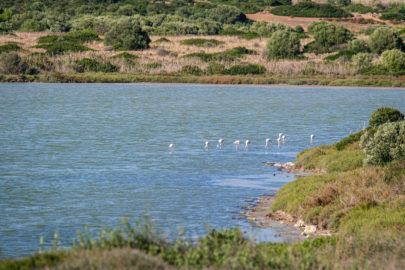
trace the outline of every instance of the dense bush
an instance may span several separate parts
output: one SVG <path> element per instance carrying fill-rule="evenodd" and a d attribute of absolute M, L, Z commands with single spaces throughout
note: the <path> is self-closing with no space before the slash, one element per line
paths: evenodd
<path fill-rule="evenodd" d="M 247 54 L 253 54 L 256 52 L 255 51 L 247 49 L 244 47 L 236 47 L 222 52 L 212 53 L 193 53 L 185 55 L 184 57 L 195 57 L 199 58 L 203 61 L 209 61 L 213 60 L 220 61 L 226 61 L 230 62 L 236 59 L 236 58 L 240 58 Z"/>
<path fill-rule="evenodd" d="M 400 8 L 396 8 L 389 10 L 384 11 L 380 19 L 387 20 L 397 20 L 402 21 L 400 20 L 405 20 L 405 5 Z"/>
<path fill-rule="evenodd" d="M 65 39 L 72 40 L 83 43 L 86 42 L 88 42 L 100 40 L 100 39 L 97 32 L 94 31 L 89 29 L 84 29 L 82 30 L 71 31 L 65 35 L 64 36 Z"/>
<path fill-rule="evenodd" d="M 277 7 L 271 10 L 271 13 L 277 15 L 284 16 L 307 17 L 321 17 L 330 18 L 337 17 L 335 18 L 342 17 L 350 17 L 351 15 L 342 9 L 329 4 L 319 4 L 311 2 L 301 2 L 293 6 L 283 6 Z"/>
<path fill-rule="evenodd" d="M 372 60 L 372 56 L 368 53 L 358 53 L 352 57 L 352 64 L 356 71 L 364 70 L 365 69 L 371 66 Z"/>
<path fill-rule="evenodd" d="M 400 121 L 404 119 L 404 115 L 398 110 L 394 108 L 386 107 L 380 107 L 372 113 L 369 122 L 369 126 L 371 127 L 375 127 L 389 122 L 393 122 Z"/>
<path fill-rule="evenodd" d="M 266 70 L 264 67 L 264 66 L 256 64 L 238 64 L 240 65 L 235 65 L 231 67 L 227 70 L 227 73 L 230 75 L 238 75 L 259 74 L 263 74 L 267 71 Z"/>
<path fill-rule="evenodd" d="M 314 22 L 308 27 L 308 32 L 313 33 L 314 35 L 315 42 L 322 46 L 326 48 L 330 48 L 330 47 L 348 42 L 352 38 L 353 34 L 345 28 L 341 26 L 337 26 L 337 27 L 333 24 L 322 21 L 318 22 Z"/>
<path fill-rule="evenodd" d="M 20 57 L 17 53 L 11 52 L 7 53 L 1 53 L 0 56 L 0 73 L 7 74 L 23 74 L 27 71 L 28 67 L 28 65 L 26 61 Z"/>
<path fill-rule="evenodd" d="M 397 72 L 405 73 L 405 53 L 397 49 L 393 49 L 393 50 L 384 51 L 381 56 L 381 60 L 382 64 L 390 70 L 390 71 Z"/>
<path fill-rule="evenodd" d="M 209 66 L 207 68 L 206 72 L 209 74 L 226 74 L 227 72 L 227 71 L 224 65 L 216 62 L 210 62 Z"/>
<path fill-rule="evenodd" d="M 387 50 L 395 49 L 395 48 L 399 49 L 403 49 L 403 42 L 401 38 L 399 36 L 396 30 L 390 27 L 378 27 L 370 36 L 368 42 L 369 47 L 372 52 L 380 54 L 384 51 Z"/>
<path fill-rule="evenodd" d="M 216 8 L 210 10 L 209 13 L 209 18 L 210 18 L 215 21 L 224 24 L 233 24 L 237 22 L 242 22 L 246 21 L 246 15 L 241 12 L 237 7 L 221 5 Z"/>
<path fill-rule="evenodd" d="M 372 132 L 366 131 L 364 135 L 361 138 L 360 145 L 368 157 L 365 159 L 365 163 L 371 165 L 383 165 L 389 162 L 398 161 L 403 161 L 405 158 L 405 121 L 397 121 L 399 122 L 388 123 L 378 126 L 377 131 L 373 134 Z"/>
<path fill-rule="evenodd" d="M 4 52 L 19 51 L 23 49 L 15 42 L 9 42 L 5 44 L 0 46 L 0 54 Z"/>
<path fill-rule="evenodd" d="M 67 41 L 62 38 L 62 39 L 56 41 L 52 43 L 44 43 L 36 45 L 35 47 L 40 48 L 46 49 L 47 53 L 50 54 L 62 54 L 66 52 L 76 52 L 87 51 L 91 50 L 91 49 L 76 42 L 71 41 Z"/>
<path fill-rule="evenodd" d="M 260 36 L 265 37 L 269 37 L 275 32 L 281 30 L 287 30 L 292 31 L 292 30 L 289 26 L 279 23 L 268 22 L 262 21 L 256 21 L 251 25 L 250 30 L 251 31 L 258 33 Z"/>
<path fill-rule="evenodd" d="M 119 67 L 116 66 L 108 62 L 103 63 L 98 61 L 94 59 L 86 58 L 84 58 L 84 59 L 76 61 L 74 67 L 75 71 L 80 73 L 85 72 L 115 72 L 119 71 Z"/>
<path fill-rule="evenodd" d="M 368 50 L 367 45 L 365 41 L 360 39 L 355 39 L 348 42 L 348 50 L 354 53 L 367 52 Z"/>
<path fill-rule="evenodd" d="M 300 40 L 296 34 L 289 31 L 283 30 L 279 30 L 274 33 L 268 40 L 267 45 L 268 54 L 268 58 L 273 59 L 280 59 L 293 58 L 297 56 L 300 52 Z"/>
<path fill-rule="evenodd" d="M 353 4 L 345 7 L 344 10 L 348 12 L 357 12 L 363 14 L 369 13 L 373 13 L 378 12 L 375 9 L 369 6 L 365 6 L 361 4 Z"/>
<path fill-rule="evenodd" d="M 113 56 L 112 58 L 115 59 L 123 59 L 127 61 L 127 62 L 131 62 L 139 58 L 139 56 L 125 52 L 121 53 Z"/>
<path fill-rule="evenodd" d="M 121 21 L 112 27 L 111 30 L 106 33 L 105 38 L 105 44 L 113 46 L 117 50 L 136 50 L 145 49 L 149 48 L 149 44 L 151 41 L 148 35 L 141 27 L 138 21 L 131 19 L 127 19 Z"/>

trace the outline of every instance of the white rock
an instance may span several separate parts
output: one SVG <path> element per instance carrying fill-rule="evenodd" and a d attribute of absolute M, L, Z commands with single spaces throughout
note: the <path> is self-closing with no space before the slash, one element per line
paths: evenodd
<path fill-rule="evenodd" d="M 304 234 L 307 235 L 313 234 L 315 233 L 317 229 L 316 225 L 306 225 L 304 230 Z"/>

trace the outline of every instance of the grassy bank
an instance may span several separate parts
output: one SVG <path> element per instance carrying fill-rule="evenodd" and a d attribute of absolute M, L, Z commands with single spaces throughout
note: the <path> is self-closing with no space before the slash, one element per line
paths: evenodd
<path fill-rule="evenodd" d="M 190 83 L 213 84 L 276 84 L 299 85 L 332 86 L 357 86 L 392 87 L 405 87 L 405 77 L 376 76 L 306 76 L 304 75 L 291 77 L 278 75 L 270 76 L 272 75 L 244 75 L 246 76 L 237 75 L 233 76 L 229 75 L 211 75 L 195 76 L 187 74 L 153 75 L 125 73 L 69 73 L 49 72 L 36 75 L 12 75 L 0 74 L 0 82 L 34 82 L 57 83 L 139 83 L 143 82 L 158 83 Z"/>

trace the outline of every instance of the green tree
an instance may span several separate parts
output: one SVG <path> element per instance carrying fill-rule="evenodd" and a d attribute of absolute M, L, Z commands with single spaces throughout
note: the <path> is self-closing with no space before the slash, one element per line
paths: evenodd
<path fill-rule="evenodd" d="M 268 54 L 268 58 L 273 59 L 278 59 L 293 58 L 297 56 L 300 52 L 300 41 L 297 34 L 293 32 L 285 30 L 279 30 L 274 32 L 268 40 L 267 44 Z"/>
<path fill-rule="evenodd" d="M 405 72 L 405 53 L 401 51 L 398 49 L 391 49 L 393 50 L 388 50 L 383 52 L 381 56 L 381 63 L 391 71 L 398 72 Z"/>
<path fill-rule="evenodd" d="M 352 64 L 354 68 L 358 71 L 369 67 L 371 66 L 372 58 L 372 56 L 368 53 L 358 53 L 352 57 Z"/>
<path fill-rule="evenodd" d="M 399 36 L 396 30 L 390 27 L 378 27 L 370 36 L 368 42 L 369 48 L 370 48 L 372 52 L 380 54 L 384 51 L 386 50 L 397 49 L 403 49 L 403 42 L 401 38 Z"/>
<path fill-rule="evenodd" d="M 353 40 L 348 42 L 348 50 L 355 53 L 366 52 L 367 52 L 368 48 L 367 49 L 366 42 L 363 40 L 359 39 L 355 39 Z"/>
<path fill-rule="evenodd" d="M 208 16 L 215 21 L 216 21 L 223 24 L 233 24 L 237 22 L 242 22 L 246 21 L 246 15 L 239 10 L 237 7 L 221 5 L 216 8 L 210 9 L 206 12 L 208 12 Z"/>
<path fill-rule="evenodd" d="M 314 34 L 315 42 L 327 48 L 337 45 L 345 43 L 352 39 L 353 35 L 350 31 L 345 28 L 341 26 L 336 27 L 335 25 L 322 21 L 320 22 L 315 22 L 310 25 L 308 29 L 309 32 Z"/>
<path fill-rule="evenodd" d="M 7 74 L 23 74 L 27 71 L 28 67 L 28 66 L 27 62 L 20 57 L 17 53 L 11 52 L 9 53 L 4 53 L 0 54 L 0 73 Z"/>
<path fill-rule="evenodd" d="M 113 26 L 110 31 L 107 32 L 105 36 L 105 44 L 113 46 L 117 50 L 139 50 L 148 48 L 151 41 L 147 33 L 141 27 L 138 21 L 131 19 L 122 20 Z"/>

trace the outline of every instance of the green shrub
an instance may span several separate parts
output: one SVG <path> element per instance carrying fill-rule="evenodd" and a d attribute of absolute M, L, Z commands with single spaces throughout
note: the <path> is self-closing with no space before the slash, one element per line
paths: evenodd
<path fill-rule="evenodd" d="M 283 30 L 279 30 L 274 33 L 268 40 L 267 44 L 268 54 L 268 59 L 280 59 L 293 58 L 297 56 L 300 52 L 300 41 L 298 37 L 295 33 L 289 31 Z"/>
<path fill-rule="evenodd" d="M 227 73 L 231 75 L 241 75 L 254 74 L 252 75 L 259 74 L 264 74 L 266 71 L 265 67 L 261 65 L 255 64 L 241 64 L 239 65 L 235 65 L 231 67 L 227 70 Z"/>
<path fill-rule="evenodd" d="M 119 71 L 119 67 L 114 65 L 109 62 L 102 63 L 94 59 L 86 58 L 84 58 L 84 59 L 76 61 L 74 67 L 75 71 L 80 73 L 85 72 L 117 72 Z"/>
<path fill-rule="evenodd" d="M 344 58 L 345 59 L 352 59 L 352 58 L 356 53 L 349 50 L 341 50 L 336 54 L 330 55 L 324 58 L 324 60 L 333 61 L 335 60 Z"/>
<path fill-rule="evenodd" d="M 380 19 L 387 20 L 398 20 L 400 21 L 405 20 L 405 6 L 401 7 L 403 8 L 396 8 L 389 10 L 384 11 Z"/>
<path fill-rule="evenodd" d="M 352 64 L 354 68 L 358 71 L 363 70 L 370 67 L 372 62 L 372 56 L 368 53 L 358 53 L 352 57 Z"/>
<path fill-rule="evenodd" d="M 282 30 L 286 30 L 293 31 L 293 29 L 286 25 L 279 23 L 268 22 L 262 21 L 255 21 L 250 28 L 250 32 L 251 31 L 258 33 L 260 36 L 265 37 L 269 37 L 274 33 L 277 31 Z"/>
<path fill-rule="evenodd" d="M 28 69 L 28 65 L 26 61 L 20 57 L 17 53 L 11 52 L 0 53 L 0 73 L 7 74 L 24 74 L 27 70 Z"/>
<path fill-rule="evenodd" d="M 399 122 L 388 123 L 378 126 L 377 130 L 373 135 L 367 131 L 365 133 L 361 138 L 360 145 L 363 149 L 367 156 L 365 163 L 369 165 L 383 165 L 390 162 L 397 161 L 403 161 L 405 158 L 405 121 L 397 121 Z"/>
<path fill-rule="evenodd" d="M 350 134 L 349 137 L 346 137 L 342 139 L 342 140 L 335 144 L 335 148 L 340 151 L 344 150 L 346 146 L 347 146 L 356 142 L 360 141 L 361 136 L 364 134 L 364 131 L 360 131 L 354 134 Z"/>
<path fill-rule="evenodd" d="M 391 71 L 396 72 L 400 72 L 405 73 L 405 53 L 397 49 L 393 49 L 393 50 L 384 51 L 381 56 L 381 63 Z"/>
<path fill-rule="evenodd" d="M 195 57 L 199 58 L 203 61 L 207 62 L 212 60 L 221 61 L 232 61 L 236 58 L 240 58 L 244 56 L 246 54 L 253 54 L 256 52 L 255 51 L 247 49 L 244 47 L 237 47 L 221 52 L 213 53 L 207 54 L 209 53 L 193 53 L 185 55 L 184 57 Z"/>
<path fill-rule="evenodd" d="M 370 13 L 374 13 L 378 11 L 369 6 L 365 6 L 361 4 L 352 4 L 345 7 L 344 8 L 345 11 L 350 12 L 355 12 L 363 14 Z"/>
<path fill-rule="evenodd" d="M 271 13 L 275 15 L 285 16 L 306 17 L 322 17 L 329 18 L 350 17 L 351 15 L 342 9 L 328 4 L 319 4 L 311 2 L 301 2 L 293 6 L 280 6 L 275 8 L 271 10 Z"/>
<path fill-rule="evenodd" d="M 159 39 L 155 41 L 153 41 L 157 43 L 170 42 L 170 40 L 164 37 L 160 38 Z"/>
<path fill-rule="evenodd" d="M 82 43 L 101 40 L 100 39 L 97 32 L 87 29 L 83 29 L 85 30 L 80 30 L 72 31 L 65 35 L 64 34 L 64 38 L 68 40 L 73 40 Z"/>
<path fill-rule="evenodd" d="M 337 45 L 345 43 L 352 39 L 353 35 L 350 31 L 345 28 L 341 26 L 336 26 L 330 23 L 325 22 L 321 21 L 319 22 L 314 22 L 308 27 L 308 32 L 313 33 L 314 35 L 315 42 L 326 48 Z"/>
<path fill-rule="evenodd" d="M 348 42 L 348 50 L 354 53 L 367 52 L 368 50 L 367 45 L 365 41 L 360 39 L 355 39 Z"/>
<path fill-rule="evenodd" d="M 404 115 L 398 110 L 394 108 L 386 107 L 381 107 L 376 110 L 372 112 L 369 122 L 369 126 L 371 127 L 375 127 L 386 123 L 400 121 L 404 119 Z"/>
<path fill-rule="evenodd" d="M 396 49 L 402 49 L 403 47 L 403 41 L 398 35 L 396 30 L 390 27 L 378 27 L 370 36 L 368 42 L 369 47 L 372 52 L 379 54 L 386 50 Z"/>
<path fill-rule="evenodd" d="M 112 58 L 119 59 L 123 59 L 129 62 L 133 61 L 139 58 L 139 56 L 125 52 L 118 54 L 113 56 Z"/>
<path fill-rule="evenodd" d="M 329 3 L 333 5 L 342 6 L 346 6 L 351 4 L 351 0 L 328 0 Z"/>
<path fill-rule="evenodd" d="M 50 61 L 48 57 L 45 54 L 41 53 L 36 53 L 32 54 L 27 57 L 27 61 L 30 67 L 32 67 L 40 71 L 40 70 L 45 71 L 50 71 L 54 69 L 54 63 Z"/>
<path fill-rule="evenodd" d="M 224 24 L 233 24 L 237 22 L 242 22 L 246 21 L 246 15 L 242 13 L 239 9 L 233 6 L 229 6 L 221 5 L 217 7 L 209 10 L 209 18 L 217 22 Z"/>
<path fill-rule="evenodd" d="M 162 64 L 158 62 L 154 62 L 150 63 L 144 64 L 144 67 L 150 69 L 156 69 L 162 67 Z"/>
<path fill-rule="evenodd" d="M 207 68 L 207 73 L 210 74 L 226 74 L 227 72 L 227 71 L 224 65 L 216 62 L 211 62 Z"/>
<path fill-rule="evenodd" d="M 394 72 L 389 71 L 388 68 L 387 68 L 381 64 L 379 64 L 377 63 L 361 69 L 358 72 L 363 75 L 396 75 L 392 73 Z"/>
<path fill-rule="evenodd" d="M 105 44 L 113 46 L 117 50 L 136 50 L 145 49 L 149 48 L 149 44 L 151 41 L 147 33 L 143 31 L 138 21 L 131 19 L 127 19 L 119 22 L 111 28 L 111 30 L 106 33 L 105 38 Z"/>
<path fill-rule="evenodd" d="M 202 74 L 203 72 L 198 66 L 192 65 L 187 65 L 182 67 L 181 72 L 184 73 L 198 76 Z"/>
<path fill-rule="evenodd" d="M 194 39 L 190 39 L 182 40 L 181 39 L 180 44 L 186 45 L 190 45 L 202 47 L 209 47 L 216 46 L 220 44 L 224 44 L 224 42 L 214 39 L 192 38 Z"/>
<path fill-rule="evenodd" d="M 15 42 L 9 42 L 4 45 L 1 45 L 0 48 L 0 54 L 4 52 L 19 51 L 23 49 Z"/>
<path fill-rule="evenodd" d="M 60 40 L 62 41 L 57 41 L 53 43 L 49 43 L 39 44 L 34 47 L 39 48 L 47 49 L 46 50 L 49 55 L 50 54 L 56 55 L 57 54 L 62 54 L 66 52 L 79 52 L 93 50 L 91 49 L 78 43 L 70 41 Z"/>

